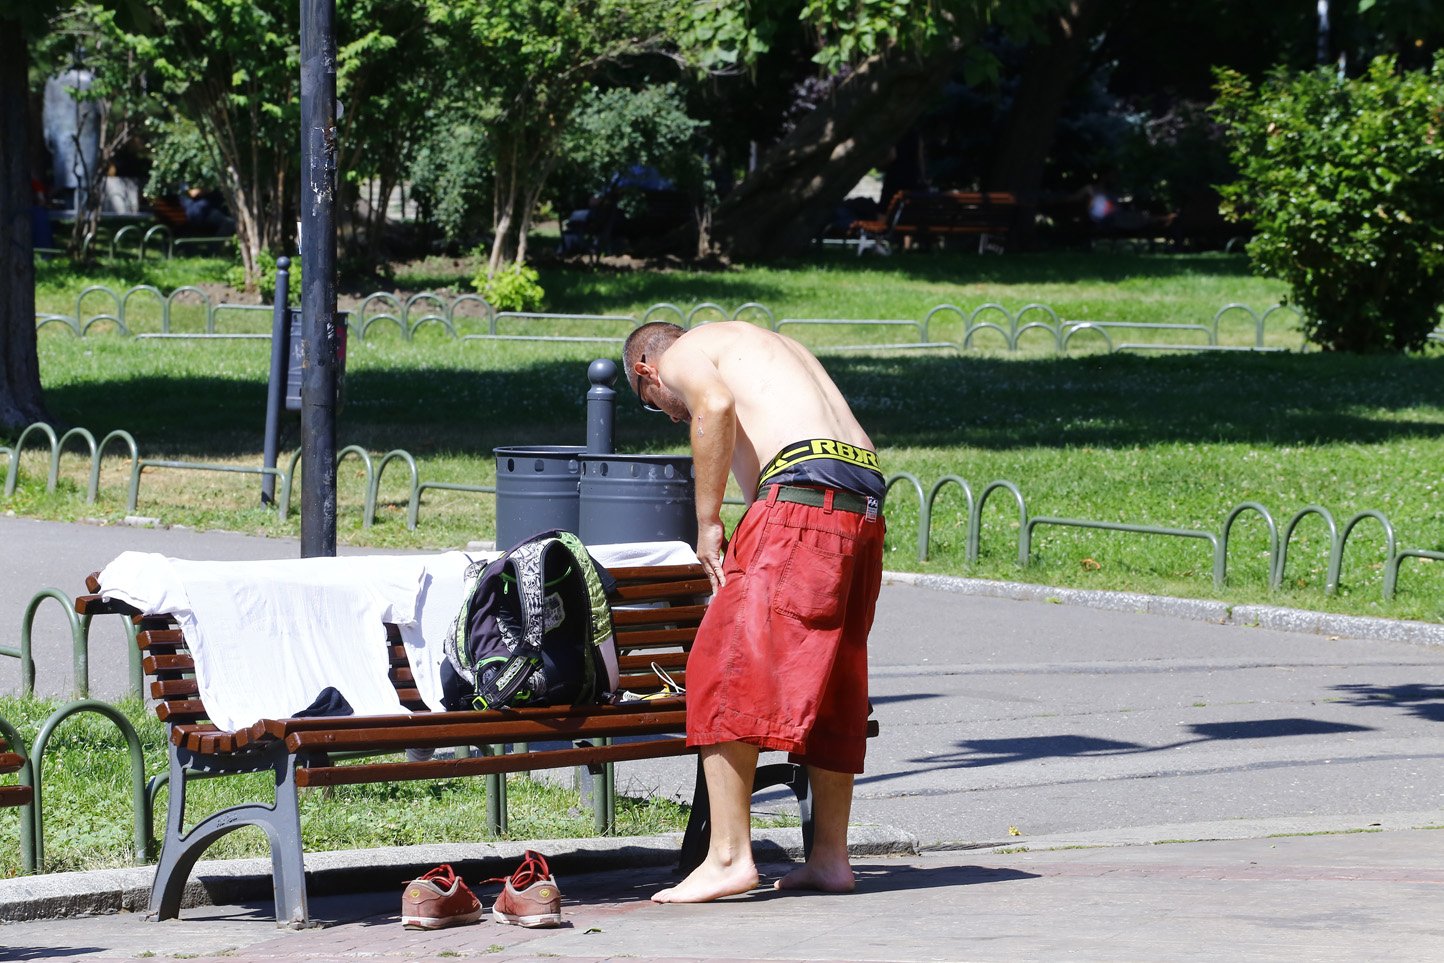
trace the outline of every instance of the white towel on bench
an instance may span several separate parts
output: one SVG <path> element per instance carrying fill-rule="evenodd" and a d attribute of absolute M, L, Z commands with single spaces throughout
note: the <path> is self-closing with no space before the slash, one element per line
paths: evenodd
<path fill-rule="evenodd" d="M 101 597 L 126 603 L 147 614 L 173 616 L 181 626 L 195 661 L 197 685 L 211 721 L 224 730 L 243 728 L 262 718 L 287 718 L 307 706 L 328 686 L 338 689 L 358 715 L 405 713 L 390 679 L 383 622 L 398 623 L 421 700 L 432 710 L 441 710 L 440 666 L 445 657 L 444 642 L 464 599 L 466 567 L 476 561 L 489 561 L 496 553 L 462 553 L 211 562 L 176 559 L 153 553 L 125 552 L 112 561 L 99 575 Z M 607 567 L 682 564 L 696 561 L 691 548 L 681 541 L 589 546 L 596 560 Z"/>
<path fill-rule="evenodd" d="M 383 622 L 416 625 L 425 588 L 439 571 L 443 580 L 458 579 L 471 559 L 459 552 L 436 556 L 369 556 L 229 562 L 187 561 L 149 553 L 126 552 L 100 572 L 101 596 L 131 604 L 145 613 L 172 615 L 182 627 L 195 662 L 196 681 L 211 721 L 223 729 L 242 728 L 261 718 L 286 718 L 309 705 L 326 686 L 337 688 L 357 714 L 405 713 L 390 679 Z"/>

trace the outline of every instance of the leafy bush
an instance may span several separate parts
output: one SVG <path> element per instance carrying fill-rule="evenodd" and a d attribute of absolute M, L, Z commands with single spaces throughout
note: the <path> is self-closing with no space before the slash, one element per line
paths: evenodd
<path fill-rule="evenodd" d="M 496 311 L 539 311 L 544 305 L 545 293 L 539 282 L 539 272 L 525 264 L 515 263 L 501 269 L 493 276 L 488 276 L 486 264 L 484 260 L 472 281 L 472 286 Z"/>
<path fill-rule="evenodd" d="M 1280 70 L 1256 88 L 1235 72 L 1219 71 L 1215 112 L 1227 129 L 1239 179 L 1221 188 L 1227 214 L 1252 220 L 1256 233 L 1248 251 L 1257 269 L 1288 284 L 1292 302 L 1303 312 L 1308 339 L 1330 350 L 1365 352 L 1417 350 L 1437 323 L 1444 295 L 1444 57 L 1440 57 L 1429 71 L 1398 72 L 1392 59 L 1380 58 L 1358 79 L 1340 79 L 1328 68 L 1290 78 Z"/>
<path fill-rule="evenodd" d="M 258 291 L 264 300 L 271 301 L 274 297 L 278 256 L 264 249 L 258 253 L 256 262 Z M 302 285 L 302 266 L 299 257 L 291 257 L 288 272 L 288 302 L 294 306 L 300 304 Z M 244 265 L 236 263 L 225 272 L 225 282 L 236 290 L 244 290 L 246 278 Z"/>

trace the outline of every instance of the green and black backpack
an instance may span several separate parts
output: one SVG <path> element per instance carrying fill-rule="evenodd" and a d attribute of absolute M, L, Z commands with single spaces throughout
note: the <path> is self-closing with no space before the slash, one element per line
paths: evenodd
<path fill-rule="evenodd" d="M 468 570 L 469 591 L 445 642 L 447 659 L 442 668 L 443 704 L 448 710 L 500 708 L 506 706 L 574 705 L 609 701 L 617 684 L 617 665 L 608 596 L 615 591 L 615 581 L 590 555 L 575 534 L 555 529 L 529 537 L 483 567 L 480 562 Z"/>

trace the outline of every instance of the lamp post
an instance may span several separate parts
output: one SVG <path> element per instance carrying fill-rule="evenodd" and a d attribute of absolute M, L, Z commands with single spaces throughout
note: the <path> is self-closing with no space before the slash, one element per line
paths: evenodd
<path fill-rule="evenodd" d="M 301 0 L 301 123 L 302 127 L 301 230 L 303 344 L 301 390 L 302 478 L 301 519 L 301 552 L 303 557 L 336 555 L 336 459 L 335 424 L 337 352 L 335 191 L 337 177 L 335 0 Z"/>

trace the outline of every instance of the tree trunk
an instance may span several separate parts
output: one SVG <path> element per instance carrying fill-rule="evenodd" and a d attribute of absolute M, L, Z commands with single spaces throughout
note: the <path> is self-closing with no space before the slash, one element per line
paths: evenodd
<path fill-rule="evenodd" d="M 28 113 L 28 43 L 18 21 L 0 19 L 0 146 L 0 265 L 0 432 L 14 433 L 30 423 L 49 420 L 43 401 L 39 371 L 35 315 L 35 284 L 31 222 L 30 157 Z"/>
<path fill-rule="evenodd" d="M 888 151 L 922 114 L 955 65 L 956 46 L 919 58 L 889 53 L 866 61 L 838 87 L 831 104 L 812 111 L 783 139 L 764 154 L 756 168 L 716 209 L 710 229 L 714 244 L 724 254 L 741 260 L 764 260 L 795 254 L 805 249 L 858 180 L 883 161 Z"/>
<path fill-rule="evenodd" d="M 1070 0 L 1046 25 L 1047 41 L 1031 45 L 1025 60 L 1019 86 L 984 185 L 987 189 L 1012 192 L 1018 199 L 1018 220 L 1009 244 L 1026 247 L 1031 236 L 1046 160 L 1053 143 L 1057 121 L 1087 48 L 1101 0 Z"/>

